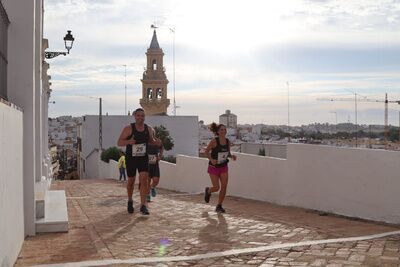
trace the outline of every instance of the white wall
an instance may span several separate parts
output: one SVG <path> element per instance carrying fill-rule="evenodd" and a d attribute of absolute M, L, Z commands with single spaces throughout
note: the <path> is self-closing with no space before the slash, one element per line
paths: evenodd
<path fill-rule="evenodd" d="M 35 38 L 41 37 L 35 30 L 34 24 L 36 27 L 41 19 L 37 14 L 41 14 L 41 10 L 35 11 L 37 7 L 41 6 L 41 0 L 28 1 L 24 0 L 4 0 L 2 1 L 11 22 L 8 29 L 8 90 L 8 95 L 9 101 L 15 104 L 23 109 L 23 147 L 24 151 L 23 156 L 23 175 L 24 179 L 23 186 L 25 224 L 25 235 L 35 235 L 35 175 L 40 174 L 41 168 L 41 155 L 36 150 L 35 144 L 37 139 L 35 125 L 39 125 L 36 120 L 40 120 L 40 109 L 36 106 L 41 104 L 36 98 L 35 92 L 42 89 L 35 87 L 40 79 L 40 71 L 36 67 L 41 64 L 40 51 L 40 47 L 36 47 L 36 43 Z"/>
<path fill-rule="evenodd" d="M 230 177 L 228 189 L 228 195 L 237 196 L 270 202 L 282 205 L 287 205 L 330 212 L 343 215 L 393 223 L 400 223 L 400 195 L 397 191 L 400 187 L 400 152 L 359 149 L 353 149 L 312 145 L 288 144 L 287 159 L 274 158 L 237 153 L 238 161 L 229 163 Z M 164 188 L 178 191 L 195 193 L 204 191 L 204 187 L 211 185 L 207 172 L 207 160 L 194 157 L 178 156 L 176 165 L 161 161 L 161 175 L 160 186 Z"/>
<path fill-rule="evenodd" d="M 194 157 L 179 155 L 177 157 L 177 164 L 172 164 L 164 161 L 160 161 L 160 187 L 167 189 L 186 192 L 191 193 L 203 192 L 209 177 L 207 171 L 208 160 L 203 158 Z"/>
<path fill-rule="evenodd" d="M 82 169 L 80 175 L 81 179 L 113 179 L 117 180 L 119 179 L 119 175 L 118 162 L 112 160 L 111 159 L 109 163 L 107 163 L 101 160 L 99 152 L 97 150 L 90 154 L 90 155 L 86 160 L 85 172 L 84 173 Z"/>
<path fill-rule="evenodd" d="M 23 116 L 22 112 L 14 108 L 0 102 L 0 194 L 0 266 L 12 266 L 16 260 L 22 245 L 24 238 L 24 215 L 23 186 L 23 149 L 22 145 L 23 139 Z"/>
<path fill-rule="evenodd" d="M 111 160 L 107 163 L 101 160 L 99 160 L 99 173 L 98 178 L 101 179 L 112 179 L 117 180 L 119 179 L 119 175 L 118 162 Z"/>
<path fill-rule="evenodd" d="M 271 157 L 282 158 L 286 158 L 287 154 L 287 150 L 286 145 L 276 144 L 270 144 L 250 143 L 242 143 L 241 146 L 241 152 L 244 153 L 249 154 L 258 155 L 260 149 L 263 148 L 265 149 L 265 155 Z"/>
<path fill-rule="evenodd" d="M 296 192 L 288 201 L 289 206 L 298 203 L 305 207 L 323 210 L 340 214 L 381 221 L 400 223 L 400 195 L 398 190 L 400 186 L 400 152 L 379 150 L 342 148 L 312 145 L 288 145 L 289 168 L 291 180 L 289 191 Z"/>
<path fill-rule="evenodd" d="M 146 116 L 146 123 L 153 127 L 163 125 L 167 128 L 174 141 L 174 148 L 170 151 L 166 151 L 164 155 L 171 155 L 182 154 L 194 156 L 198 155 L 198 116 Z M 103 129 L 102 134 L 103 150 L 113 146 L 117 146 L 118 139 L 123 128 L 133 122 L 134 122 L 134 118 L 131 116 L 103 116 L 102 121 Z M 87 115 L 82 123 L 82 157 L 86 156 L 95 148 L 99 148 L 98 120 L 98 116 L 94 115 Z"/>
<path fill-rule="evenodd" d="M 86 158 L 85 163 L 85 171 L 82 176 L 81 179 L 95 179 L 100 178 L 99 175 L 99 170 L 100 154 L 97 152 L 99 151 L 94 151 Z"/>

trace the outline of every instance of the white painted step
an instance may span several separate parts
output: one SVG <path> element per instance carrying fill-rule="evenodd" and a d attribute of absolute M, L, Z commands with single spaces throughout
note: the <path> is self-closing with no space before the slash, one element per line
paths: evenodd
<path fill-rule="evenodd" d="M 66 197 L 64 190 L 55 190 L 53 191 L 47 191 L 45 198 L 45 217 L 40 219 L 36 219 L 36 233 L 61 232 L 68 232 L 68 217 Z"/>

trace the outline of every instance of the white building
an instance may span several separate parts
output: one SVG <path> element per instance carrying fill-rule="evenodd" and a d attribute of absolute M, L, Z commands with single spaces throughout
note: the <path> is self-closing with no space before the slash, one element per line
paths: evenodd
<path fill-rule="evenodd" d="M 259 124 L 252 126 L 252 133 L 256 134 L 258 137 L 259 138 L 261 137 L 261 133 L 264 126 L 262 124 Z"/>
<path fill-rule="evenodd" d="M 44 51 L 47 47 L 47 40 L 43 40 L 43 0 L 1 0 L 0 6 L 0 130 L 0 266 L 12 266 L 16 260 L 25 237 L 34 235 L 38 232 L 56 230 L 67 230 L 68 225 L 65 195 L 63 191 L 56 192 L 48 191 L 52 174 L 51 169 L 52 164 L 48 150 L 47 120 L 48 114 L 48 100 L 51 92 L 47 70 L 49 66 L 44 60 Z M 58 214 L 53 213 L 48 204 L 53 200 L 53 196 L 64 196 L 60 201 L 61 206 L 57 206 Z M 48 228 L 53 218 L 61 223 Z"/>
<path fill-rule="evenodd" d="M 153 127 L 162 125 L 165 126 L 173 140 L 175 146 L 169 151 L 165 151 L 164 155 L 175 155 L 179 154 L 191 156 L 198 156 L 199 131 L 198 130 L 198 116 L 146 116 L 145 123 Z M 78 163 L 78 168 L 81 179 L 106 178 L 109 177 L 100 177 L 104 174 L 99 173 L 100 140 L 99 135 L 99 116 L 95 115 L 87 115 L 83 117 L 82 123 L 78 128 L 78 143 L 81 143 L 80 147 Z M 123 128 L 129 124 L 134 122 L 133 116 L 102 116 L 102 144 L 101 148 L 104 149 L 117 146 L 117 142 Z M 125 150 L 125 148 L 120 149 Z"/>
<path fill-rule="evenodd" d="M 227 128 L 231 128 L 236 129 L 237 127 L 237 116 L 229 111 L 231 110 L 226 110 L 225 114 L 220 115 L 219 118 L 219 122 L 220 124 L 224 124 Z"/>

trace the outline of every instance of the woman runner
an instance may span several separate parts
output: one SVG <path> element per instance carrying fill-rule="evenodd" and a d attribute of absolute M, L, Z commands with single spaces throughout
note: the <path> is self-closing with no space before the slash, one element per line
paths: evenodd
<path fill-rule="evenodd" d="M 206 187 L 205 190 L 205 194 L 204 198 L 206 203 L 209 203 L 210 199 L 212 193 L 220 191 L 219 194 L 218 204 L 216 207 L 216 212 L 224 214 L 225 210 L 222 206 L 226 193 L 228 181 L 228 157 L 230 157 L 235 161 L 237 156 L 231 155 L 230 150 L 230 141 L 226 137 L 227 131 L 225 125 L 221 124 L 211 123 L 210 130 L 217 136 L 211 140 L 206 149 L 205 153 L 209 161 L 208 171 L 212 184 L 212 188 Z"/>

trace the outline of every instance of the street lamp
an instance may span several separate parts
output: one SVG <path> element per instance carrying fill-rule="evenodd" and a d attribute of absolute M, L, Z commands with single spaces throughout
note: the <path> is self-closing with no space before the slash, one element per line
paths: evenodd
<path fill-rule="evenodd" d="M 72 48 L 73 46 L 74 39 L 73 35 L 72 35 L 70 30 L 68 30 L 67 33 L 63 39 L 64 39 L 65 47 L 67 51 L 68 52 L 45 52 L 45 58 L 47 59 L 51 59 L 60 55 L 62 55 L 66 56 Z"/>
<path fill-rule="evenodd" d="M 73 34 L 72 36 L 70 29 L 69 31 L 68 29 L 66 36 L 62 39 L 64 39 L 65 47 L 67 50 L 69 55 L 69 52 L 72 48 L 74 40 Z"/>

